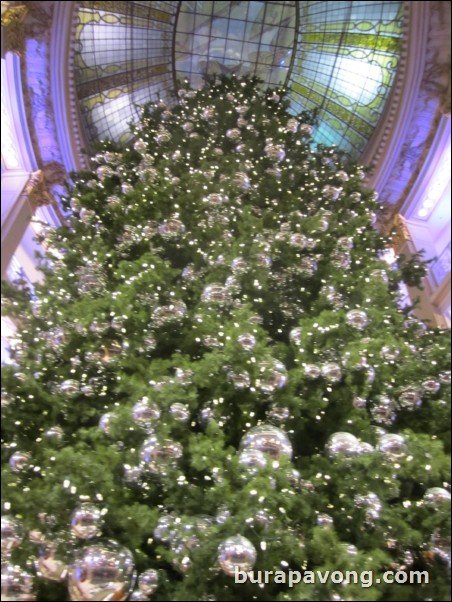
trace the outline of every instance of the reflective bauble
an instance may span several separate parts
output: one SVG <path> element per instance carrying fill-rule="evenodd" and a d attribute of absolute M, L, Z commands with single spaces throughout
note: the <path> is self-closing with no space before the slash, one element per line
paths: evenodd
<path fill-rule="evenodd" d="M 215 116 L 215 109 L 211 107 L 207 107 L 202 111 L 200 116 L 201 118 L 202 119 L 208 121 L 214 118 Z"/>
<path fill-rule="evenodd" d="M 205 287 L 202 293 L 202 297 L 201 298 L 203 302 L 220 306 L 227 305 L 232 302 L 230 289 L 226 286 L 220 284 L 214 283 L 215 284 L 210 284 Z"/>
<path fill-rule="evenodd" d="M 170 141 L 171 139 L 171 135 L 168 131 L 164 130 L 160 130 L 154 138 L 155 142 L 159 145 L 163 144 Z"/>
<path fill-rule="evenodd" d="M 264 154 L 268 157 L 273 161 L 282 161 L 285 157 L 286 154 L 283 145 L 276 144 L 272 143 L 268 143 L 264 148 Z"/>
<path fill-rule="evenodd" d="M 190 417 L 190 412 L 189 407 L 185 404 L 178 402 L 176 402 L 170 405 L 169 412 L 174 419 L 179 422 L 187 422 Z"/>
<path fill-rule="evenodd" d="M 246 272 L 248 268 L 248 263 L 244 258 L 240 257 L 236 257 L 231 263 L 231 267 L 233 274 L 237 275 L 238 274 L 242 274 Z"/>
<path fill-rule="evenodd" d="M 445 489 L 441 487 L 435 487 L 428 489 L 424 495 L 424 500 L 426 505 L 437 508 L 440 507 L 443 503 L 451 501 L 451 493 Z"/>
<path fill-rule="evenodd" d="M 313 133 L 314 129 L 312 125 L 304 123 L 300 124 L 300 133 L 310 136 Z"/>
<path fill-rule="evenodd" d="M 79 392 L 80 387 L 80 383 L 77 380 L 73 379 L 67 379 L 61 383 L 59 388 L 61 392 L 62 393 L 67 396 L 71 397 L 75 395 Z"/>
<path fill-rule="evenodd" d="M 251 383 L 250 375 L 246 372 L 234 373 L 236 372 L 228 372 L 228 378 L 232 383 L 237 390 L 243 390 L 249 387 Z"/>
<path fill-rule="evenodd" d="M 263 424 L 249 430 L 242 438 L 240 446 L 241 450 L 246 450 L 251 449 L 260 451 L 269 454 L 272 459 L 277 460 L 283 457 L 291 459 L 293 451 L 291 443 L 286 433 L 279 428 L 268 424 Z"/>
<path fill-rule="evenodd" d="M 245 351 L 250 351 L 254 348 L 256 343 L 256 339 L 252 334 L 247 333 L 240 335 L 237 337 L 237 341 L 240 345 Z"/>
<path fill-rule="evenodd" d="M 299 233 L 295 233 L 290 236 L 289 241 L 290 245 L 295 247 L 297 248 L 304 249 L 308 246 L 308 241 L 307 237 L 303 234 Z"/>
<path fill-rule="evenodd" d="M 350 310 L 346 315 L 346 320 L 349 325 L 361 331 L 368 323 L 368 319 L 367 315 L 364 311 L 360 310 Z"/>
<path fill-rule="evenodd" d="M 1 600 L 9 602 L 19 602 L 23 601 L 32 602 L 37 599 L 32 590 L 33 586 L 33 577 L 24 571 L 19 566 L 15 566 L 7 562 L 2 562 L 1 571 Z"/>
<path fill-rule="evenodd" d="M 149 569 L 139 575 L 138 582 L 138 587 L 141 592 L 147 596 L 151 596 L 157 590 L 159 581 L 159 575 L 157 571 L 153 569 Z"/>
<path fill-rule="evenodd" d="M 422 404 L 421 396 L 419 390 L 410 387 L 403 390 L 400 394 L 398 398 L 399 404 L 404 409 L 412 410 L 418 407 Z"/>
<path fill-rule="evenodd" d="M 432 378 L 426 380 L 422 382 L 422 388 L 425 392 L 430 394 L 434 394 L 438 392 L 441 386 L 441 383 L 436 380 Z"/>
<path fill-rule="evenodd" d="M 396 361 L 400 354 L 400 350 L 398 348 L 390 346 L 383 346 L 381 350 L 381 354 L 384 359 L 391 362 Z"/>
<path fill-rule="evenodd" d="M 38 557 L 35 562 L 35 568 L 39 577 L 52 581 L 60 582 L 66 579 L 68 570 L 68 566 L 59 546 L 55 545 L 45 545 L 39 550 Z"/>
<path fill-rule="evenodd" d="M 247 174 L 244 172 L 237 172 L 232 178 L 232 183 L 239 188 L 243 190 L 247 190 L 251 187 L 251 183 L 249 178 Z"/>
<path fill-rule="evenodd" d="M 288 378 L 286 367 L 279 361 L 274 359 L 268 359 L 270 360 L 263 361 L 258 364 L 258 376 L 255 383 L 257 388 L 261 390 L 262 392 L 270 394 L 285 386 Z"/>
<path fill-rule="evenodd" d="M 99 428 L 100 428 L 107 434 L 111 433 L 110 432 L 111 420 L 113 416 L 113 414 L 109 412 L 102 415 L 99 420 Z"/>
<path fill-rule="evenodd" d="M 211 206 L 213 207 L 217 207 L 229 202 L 229 198 L 227 195 L 219 193 L 211 193 L 205 197 L 205 201 Z"/>
<path fill-rule="evenodd" d="M 238 140 L 241 136 L 241 132 L 240 130 L 236 128 L 231 128 L 233 129 L 228 129 L 226 132 L 226 137 L 230 139 L 231 140 Z"/>
<path fill-rule="evenodd" d="M 440 383 L 447 385 L 450 385 L 451 383 L 451 372 L 450 370 L 448 371 L 442 371 L 439 375 L 439 379 Z"/>
<path fill-rule="evenodd" d="M 304 366 L 303 364 L 303 369 L 305 377 L 310 380 L 314 380 L 318 378 L 322 375 L 322 371 L 320 367 L 314 364 L 305 364 Z"/>
<path fill-rule="evenodd" d="M 102 520 L 102 514 L 100 508 L 93 504 L 89 503 L 84 503 L 74 510 L 71 520 L 71 528 L 73 535 L 81 539 L 91 539 L 101 534 Z"/>
<path fill-rule="evenodd" d="M 326 199 L 330 200 L 335 201 L 339 198 L 341 192 L 341 188 L 337 188 L 330 185 L 325 185 L 322 189 L 322 193 Z"/>
<path fill-rule="evenodd" d="M 141 466 L 136 466 L 125 464 L 123 468 L 125 469 L 123 473 L 125 481 L 132 484 L 139 484 L 143 475 L 143 471 Z"/>
<path fill-rule="evenodd" d="M 239 464 L 245 467 L 253 472 L 259 469 L 267 467 L 267 459 L 264 453 L 257 449 L 245 449 L 240 452 L 239 457 Z"/>
<path fill-rule="evenodd" d="M 290 118 L 287 122 L 286 126 L 286 130 L 287 132 L 296 133 L 298 130 L 299 124 L 298 120 L 294 118 Z"/>
<path fill-rule="evenodd" d="M 450 568 L 451 564 L 451 539 L 450 532 L 442 532 L 441 529 L 435 529 L 431 537 L 431 542 L 432 550 L 437 557 L 446 565 Z"/>
<path fill-rule="evenodd" d="M 158 541 L 165 543 L 169 542 L 173 536 L 173 528 L 175 520 L 175 517 L 171 515 L 164 515 L 158 519 L 157 524 L 153 532 L 154 538 Z"/>
<path fill-rule="evenodd" d="M 267 414 L 268 418 L 272 420 L 272 421 L 283 422 L 290 417 L 290 411 L 288 407 L 284 407 L 276 405 L 273 405 L 269 410 Z"/>
<path fill-rule="evenodd" d="M 369 524 L 373 524 L 375 520 L 379 519 L 381 510 L 382 508 L 382 504 L 378 496 L 374 493 L 369 493 L 365 495 L 359 495 L 355 496 L 354 500 L 356 507 L 365 509 L 365 521 Z"/>
<path fill-rule="evenodd" d="M 184 234 L 185 230 L 185 226 L 179 219 L 175 218 L 170 218 L 163 221 L 158 227 L 158 231 L 160 235 L 164 238 L 169 240 L 171 239 L 178 238 Z"/>
<path fill-rule="evenodd" d="M 69 600 L 74 601 L 105 601 L 109 600 L 126 601 L 135 583 L 135 570 L 133 557 L 130 551 L 112 540 L 98 545 L 92 545 L 77 551 L 75 562 L 69 567 L 68 582 Z"/>
<path fill-rule="evenodd" d="M 373 419 L 379 424 L 390 426 L 393 422 L 395 418 L 394 405 L 393 401 L 385 395 L 378 395 L 373 401 L 370 411 Z"/>
<path fill-rule="evenodd" d="M 141 154 L 142 154 L 146 153 L 147 149 L 147 145 L 145 141 L 142 139 L 138 139 L 134 144 L 133 146 L 134 150 L 135 150 Z"/>
<path fill-rule="evenodd" d="M 342 378 L 342 370 L 340 365 L 334 362 L 330 362 L 325 364 L 321 366 L 321 376 L 331 383 L 335 383 L 339 382 Z"/>
<path fill-rule="evenodd" d="M 319 513 L 316 518 L 317 525 L 324 527 L 330 527 L 334 525 L 334 521 L 332 517 L 328 514 L 324 513 Z"/>
<path fill-rule="evenodd" d="M 12 472 L 18 473 L 26 469 L 29 465 L 31 458 L 30 454 L 26 452 L 16 451 L 11 456 L 9 460 L 9 464 Z"/>
<path fill-rule="evenodd" d="M 377 447 L 378 451 L 386 455 L 389 459 L 394 460 L 398 460 L 402 458 L 406 455 L 407 451 L 407 447 L 405 439 L 403 436 L 395 434 L 383 434 L 379 440 Z"/>
<path fill-rule="evenodd" d="M 163 326 L 168 323 L 179 321 L 183 319 L 187 311 L 187 307 L 184 302 L 180 301 L 175 301 L 168 305 L 158 307 L 154 310 L 152 315 L 154 322 L 156 326 Z"/>
<path fill-rule="evenodd" d="M 145 440 L 141 449 L 140 455 L 146 469 L 153 474 L 165 474 L 167 468 L 175 465 L 176 461 L 182 456 L 183 451 L 180 443 L 167 439 L 163 439 L 161 442 L 157 437 L 153 436 Z"/>
<path fill-rule="evenodd" d="M 237 535 L 228 538 L 219 545 L 217 558 L 220 566 L 224 573 L 229 576 L 234 576 L 236 570 L 248 572 L 253 568 L 257 557 L 257 553 L 255 547 L 249 540 L 242 536 Z"/>
<path fill-rule="evenodd" d="M 22 523 L 16 518 L 10 515 L 2 515 L 1 520 L 1 552 L 2 556 L 10 552 L 21 545 L 23 538 Z"/>
<path fill-rule="evenodd" d="M 332 458 L 339 456 L 352 457 L 358 455 L 360 441 L 352 434 L 347 432 L 338 432 L 331 435 L 326 445 L 327 454 Z"/>
<path fill-rule="evenodd" d="M 290 331 L 289 335 L 289 339 L 294 343 L 299 346 L 301 343 L 302 334 L 302 330 L 301 327 L 295 327 Z"/>
<path fill-rule="evenodd" d="M 136 424 L 149 432 L 156 424 L 160 417 L 160 410 L 156 403 L 150 401 L 146 396 L 133 406 L 132 413 L 133 419 Z"/>
<path fill-rule="evenodd" d="M 353 400 L 353 407 L 357 409 L 365 409 L 367 406 L 367 400 L 364 398 L 357 396 L 355 396 Z"/>

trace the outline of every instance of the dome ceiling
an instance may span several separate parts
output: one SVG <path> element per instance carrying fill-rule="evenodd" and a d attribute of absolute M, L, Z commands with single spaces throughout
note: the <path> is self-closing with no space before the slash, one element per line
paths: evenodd
<path fill-rule="evenodd" d="M 320 120 L 313 137 L 317 143 L 337 145 L 355 157 L 360 155 L 369 140 L 382 113 L 394 80 L 401 50 L 403 3 L 388 1 L 323 2 L 197 1 L 98 1 L 84 0 L 78 6 L 76 29 L 75 82 L 85 131 L 89 141 L 110 138 L 124 142 L 130 138 L 129 123 L 138 119 L 140 105 L 161 98 L 171 103 L 180 81 L 188 79 L 193 87 L 201 87 L 204 75 L 216 73 L 259 76 L 266 85 L 288 87 L 292 113 L 318 108 Z"/>

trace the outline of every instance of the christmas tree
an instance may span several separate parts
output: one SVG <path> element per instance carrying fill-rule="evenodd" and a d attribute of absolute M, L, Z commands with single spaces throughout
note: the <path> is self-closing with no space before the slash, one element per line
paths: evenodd
<path fill-rule="evenodd" d="M 450 366 L 448 334 L 425 326 L 398 304 L 400 279 L 414 277 L 409 264 L 390 269 L 383 256 L 390 242 L 374 226 L 380 208 L 375 194 L 364 185 L 364 171 L 334 149 L 314 147 L 309 116 L 291 114 L 283 90 L 261 90 L 255 78 L 213 80 L 197 92 L 182 86 L 172 106 L 160 102 L 145 108 L 129 147 L 121 150 L 106 142 L 93 158 L 92 172 L 77 174 L 66 205 L 70 213 L 66 225 L 43 229 L 45 282 L 34 289 L 4 285 L 5 310 L 20 326 L 12 351 L 12 363 L 3 369 L 2 600 L 446 600 L 449 594 L 450 539 L 448 535 L 449 482 Z M 409 583 L 410 571 L 428 571 L 429 583 Z M 389 569 L 398 574 L 392 585 L 380 578 Z"/>

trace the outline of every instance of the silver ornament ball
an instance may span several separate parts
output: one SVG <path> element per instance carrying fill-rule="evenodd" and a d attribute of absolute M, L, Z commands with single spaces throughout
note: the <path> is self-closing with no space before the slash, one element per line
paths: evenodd
<path fill-rule="evenodd" d="M 347 324 L 359 330 L 364 329 L 368 322 L 368 318 L 366 312 L 357 309 L 347 312 L 346 317 Z"/>
<path fill-rule="evenodd" d="M 52 581 L 61 582 L 67 578 L 68 566 L 66 561 L 62 554 L 58 545 L 53 545 L 45 544 L 39 551 L 37 560 L 35 562 L 35 568 L 39 577 Z"/>
<path fill-rule="evenodd" d="M 9 464 L 12 472 L 17 473 L 21 472 L 26 469 L 29 465 L 31 459 L 31 455 L 27 452 L 15 451 L 11 456 L 9 460 Z"/>
<path fill-rule="evenodd" d="M 91 539 L 101 534 L 102 518 L 102 514 L 100 508 L 93 504 L 89 503 L 85 503 L 76 508 L 73 513 L 71 519 L 71 528 L 73 535 L 81 539 Z"/>
<path fill-rule="evenodd" d="M 228 372 L 228 378 L 237 390 L 243 390 L 250 387 L 251 381 L 249 374 L 246 372 L 234 373 L 236 372 Z"/>
<path fill-rule="evenodd" d="M 353 434 L 346 432 L 338 432 L 331 435 L 326 445 L 326 450 L 329 457 L 333 458 L 338 456 L 351 457 L 358 455 L 359 441 Z"/>
<path fill-rule="evenodd" d="M 385 455 L 391 460 L 397 461 L 405 456 L 407 452 L 407 447 L 405 439 L 402 435 L 392 434 L 383 434 L 379 440 L 377 447 L 378 451 L 379 451 Z"/>
<path fill-rule="evenodd" d="M 424 500 L 426 505 L 437 508 L 440 507 L 443 503 L 451 501 L 451 493 L 445 489 L 441 487 L 434 487 L 427 490 L 424 495 Z"/>
<path fill-rule="evenodd" d="M 15 566 L 7 562 L 2 562 L 1 571 L 1 601 L 18 602 L 25 601 L 32 602 L 36 600 L 36 597 L 33 592 L 33 577 L 24 571 L 19 566 Z"/>
<path fill-rule="evenodd" d="M 59 388 L 61 392 L 62 393 L 67 396 L 72 397 L 76 395 L 79 391 L 80 387 L 80 383 L 77 380 L 73 379 L 67 379 L 61 383 Z"/>
<path fill-rule="evenodd" d="M 399 404 L 402 408 L 409 410 L 417 409 L 422 403 L 422 399 L 419 390 L 415 388 L 405 388 L 400 394 L 398 398 Z"/>
<path fill-rule="evenodd" d="M 253 568 L 257 557 L 257 553 L 253 544 L 246 538 L 240 535 L 236 535 L 228 538 L 219 545 L 217 553 L 218 563 L 225 574 L 229 576 L 234 576 L 236 570 L 248 572 Z"/>
<path fill-rule="evenodd" d="M 136 424 L 142 428 L 148 431 L 152 430 L 160 418 L 160 408 L 146 397 L 144 397 L 133 406 L 132 413 L 133 419 Z"/>
<path fill-rule="evenodd" d="M 257 449 L 245 449 L 240 452 L 238 460 L 240 465 L 252 472 L 256 472 L 256 470 L 264 468 L 267 466 L 267 459 L 264 453 Z"/>
<path fill-rule="evenodd" d="M 23 538 L 23 534 L 22 523 L 16 518 L 11 515 L 3 515 L 1 518 L 1 550 L 2 556 L 9 553 L 14 549 L 21 545 Z"/>
<path fill-rule="evenodd" d="M 68 582 L 69 600 L 74 601 L 101 601 L 114 600 L 123 601 L 127 600 L 135 582 L 135 569 L 133 557 L 130 550 L 111 540 L 104 543 L 90 546 L 78 551 L 75 561 L 69 566 Z"/>
<path fill-rule="evenodd" d="M 321 513 L 317 515 L 316 520 L 317 524 L 320 526 L 325 527 L 329 527 L 334 525 L 334 521 L 332 517 L 329 515 L 325 513 Z"/>
<path fill-rule="evenodd" d="M 153 436 L 146 439 L 140 451 L 141 458 L 147 470 L 152 474 L 165 474 L 167 468 L 175 465 L 176 461 L 182 456 L 183 451 L 180 443 L 167 439 L 163 439 L 161 442 L 157 437 Z"/>
<path fill-rule="evenodd" d="M 254 348 L 256 343 L 256 339 L 253 335 L 248 333 L 243 333 L 245 334 L 240 335 L 237 337 L 237 341 L 242 348 L 246 351 L 250 351 Z"/>
<path fill-rule="evenodd" d="M 286 433 L 281 429 L 269 424 L 263 424 L 249 430 L 242 439 L 240 446 L 241 450 L 251 449 L 260 451 L 269 455 L 274 460 L 278 460 L 284 457 L 291 459 L 293 451 L 291 443 Z"/>
<path fill-rule="evenodd" d="M 159 575 L 157 571 L 153 569 L 148 569 L 139 576 L 138 581 L 138 587 L 141 592 L 147 596 L 154 594 L 158 587 L 159 581 Z"/>
<path fill-rule="evenodd" d="M 170 405 L 169 411 L 171 415 L 176 421 L 181 422 L 187 422 L 190 417 L 190 412 L 189 407 L 185 404 L 178 402 L 176 402 Z"/>
<path fill-rule="evenodd" d="M 321 376 L 331 383 L 335 383 L 339 382 L 342 378 L 342 370 L 340 365 L 334 362 L 328 362 L 321 367 Z"/>
<path fill-rule="evenodd" d="M 230 304 L 232 300 L 230 294 L 229 288 L 225 286 L 220 284 L 215 283 L 206 286 L 203 291 L 201 299 L 204 303 L 208 303 L 220 306 L 226 305 Z"/>
<path fill-rule="evenodd" d="M 395 418 L 394 405 L 393 401 L 389 397 L 385 395 L 379 395 L 373 400 L 373 404 L 370 410 L 373 419 L 379 424 L 390 426 L 393 422 Z"/>
<path fill-rule="evenodd" d="M 265 393 L 270 394 L 282 388 L 286 385 L 288 378 L 287 371 L 284 365 L 278 360 L 271 359 L 263 361 L 258 364 L 258 376 L 256 379 L 256 387 Z"/>

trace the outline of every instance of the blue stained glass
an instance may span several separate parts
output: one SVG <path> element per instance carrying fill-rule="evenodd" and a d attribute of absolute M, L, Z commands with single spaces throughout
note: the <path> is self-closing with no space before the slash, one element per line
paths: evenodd
<path fill-rule="evenodd" d="M 79 21 L 76 38 L 76 78 L 87 136 L 92 140 L 101 137 L 123 138 L 128 131 L 128 122 L 138 119 L 138 106 L 145 102 L 168 97 L 175 89 L 177 79 L 188 80 L 194 88 L 202 86 L 204 75 L 216 72 L 256 75 L 262 79 L 264 87 L 284 85 L 290 89 L 291 113 L 317 108 L 319 112 L 319 123 L 313 138 L 321 144 L 335 144 L 357 158 L 364 148 L 383 111 L 394 80 L 402 41 L 401 26 L 403 3 L 395 1 L 355 1 L 247 2 L 211 1 L 121 2 L 108 2 L 102 11 L 102 2 L 83 0 L 78 7 Z M 115 88 L 123 90 L 113 98 L 106 93 Z"/>

